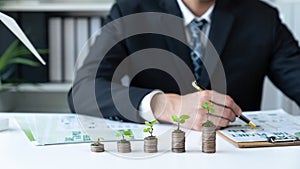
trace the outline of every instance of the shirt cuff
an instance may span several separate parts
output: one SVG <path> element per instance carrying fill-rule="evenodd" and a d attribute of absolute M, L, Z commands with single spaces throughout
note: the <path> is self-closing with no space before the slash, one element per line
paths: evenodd
<path fill-rule="evenodd" d="M 152 121 L 157 119 L 154 116 L 153 112 L 151 108 L 151 104 L 150 104 L 152 99 L 154 95 L 164 93 L 160 90 L 154 90 L 148 94 L 143 98 L 139 107 L 139 113 L 140 117 L 147 121 L 151 122 Z"/>

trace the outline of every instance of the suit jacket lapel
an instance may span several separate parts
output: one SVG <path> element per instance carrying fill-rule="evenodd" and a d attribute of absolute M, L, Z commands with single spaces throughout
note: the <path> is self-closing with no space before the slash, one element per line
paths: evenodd
<path fill-rule="evenodd" d="M 230 11 L 230 6 L 231 0 L 216 0 L 215 8 L 212 14 L 212 20 L 211 27 L 209 35 L 209 38 L 214 47 L 220 56 L 222 53 L 225 45 L 232 26 L 234 21 L 234 17 L 232 13 Z M 161 0 L 159 6 L 168 13 L 182 18 L 182 14 L 180 10 L 176 0 Z M 170 30 L 179 29 L 185 37 L 185 33 L 183 23 L 181 24 L 183 25 L 176 28 L 175 29 L 173 25 L 166 25 L 166 28 Z M 169 40 L 167 40 L 168 45 L 172 51 L 172 49 L 178 50 L 177 46 Z M 184 55 L 189 54 L 189 52 L 188 48 L 182 51 L 183 56 Z M 191 59 L 190 61 L 190 65 L 188 66 L 192 66 Z"/>
<path fill-rule="evenodd" d="M 160 7 L 168 13 L 182 18 L 182 14 L 180 10 L 176 0 L 160 0 L 159 5 Z"/>
<path fill-rule="evenodd" d="M 225 45 L 232 26 L 234 21 L 234 17 L 230 12 L 228 5 L 225 3 L 230 3 L 225 1 L 227 0 L 217 0 L 216 3 L 215 8 L 212 14 L 212 20 L 210 32 L 209 37 L 210 40 L 214 46 L 219 55 L 221 55 L 223 51 Z"/>
<path fill-rule="evenodd" d="M 216 0 L 215 8 L 212 14 L 212 20 L 211 27 L 209 35 L 210 40 L 217 53 L 221 56 L 230 32 L 234 21 L 234 17 L 230 11 L 230 6 L 231 0 Z M 193 66 L 192 61 L 190 57 L 190 50 L 188 46 L 185 48 L 175 43 L 173 39 L 167 38 L 166 40 L 169 50 L 173 52 L 179 56 L 187 65 L 193 71 Z M 182 18 L 182 14 L 180 10 L 176 0 L 161 0 L 159 5 L 166 13 L 174 15 Z M 174 29 L 174 24 L 168 24 L 164 25 L 167 30 L 173 33 L 177 33 L 186 40 L 184 25 L 182 20 L 182 23 L 178 23 Z M 210 65 L 207 67 L 210 78 L 216 69 L 216 67 L 220 60 L 214 59 L 210 60 L 208 55 L 205 65 Z M 171 21 L 167 21 L 167 18 L 161 17 L 161 24 L 168 23 Z M 207 53 L 215 53 L 207 51 Z"/>
<path fill-rule="evenodd" d="M 212 44 L 207 46 L 205 55 L 204 64 L 207 65 L 206 67 L 208 73 L 211 78 L 216 70 L 218 64 L 222 64 L 220 62 L 222 53 L 229 35 L 234 21 L 234 17 L 230 12 L 229 8 L 226 4 L 231 2 L 226 2 L 226 0 L 217 0 L 216 2 L 214 12 L 213 10 L 211 21 L 212 19 L 211 27 L 209 35 L 209 39 Z M 218 56 L 215 56 L 217 51 Z M 215 55 L 213 56 L 208 56 L 210 55 Z M 213 50 L 215 49 L 216 51 Z"/>

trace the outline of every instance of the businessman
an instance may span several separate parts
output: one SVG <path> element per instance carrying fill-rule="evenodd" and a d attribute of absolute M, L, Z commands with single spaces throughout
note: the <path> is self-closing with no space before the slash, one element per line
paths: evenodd
<path fill-rule="evenodd" d="M 106 53 L 98 67 L 94 83 L 95 87 L 96 107 L 92 108 L 92 104 L 89 100 L 89 94 L 83 90 L 84 80 L 76 80 L 69 94 L 69 104 L 73 112 L 84 113 L 91 115 L 99 109 L 103 117 L 117 120 L 141 122 L 156 119 L 162 122 L 172 123 L 171 114 L 188 114 L 192 117 L 185 126 L 197 130 L 201 130 L 201 124 L 208 116 L 219 127 L 227 126 L 229 122 L 233 122 L 243 111 L 260 110 L 263 82 L 267 75 L 276 86 L 299 105 L 300 101 L 300 50 L 297 42 L 289 31 L 279 18 L 277 10 L 258 0 L 126 0 L 117 0 L 104 23 L 108 24 L 120 18 L 145 12 L 153 12 L 167 14 L 181 18 L 182 22 L 169 26 L 165 19 L 155 18 L 157 23 L 151 26 L 157 29 L 173 31 L 183 35 L 187 43 L 182 43 L 173 38 L 158 34 L 148 33 L 129 36 L 115 45 Z M 137 73 L 132 77 L 128 78 L 130 82 L 126 85 L 121 85 L 122 80 L 125 76 L 120 76 L 115 80 L 114 74 L 126 59 L 134 55 L 138 58 L 144 58 L 149 62 L 155 64 L 161 55 L 161 61 L 167 65 L 173 65 L 174 69 L 181 70 L 177 73 L 171 73 L 156 69 L 147 69 Z M 209 43 L 202 43 L 201 37 L 204 33 L 214 47 L 221 62 L 204 62 L 203 58 L 210 60 L 209 56 L 202 56 Z M 177 56 L 189 69 L 193 76 L 192 78 L 186 77 L 179 78 L 172 75 L 182 73 L 183 67 L 177 67 L 178 63 L 169 58 L 165 61 L 163 56 L 172 54 Z M 213 102 L 216 114 L 208 115 L 201 105 L 206 102 Z M 191 82 L 196 79 L 206 90 L 199 92 L 191 87 Z M 138 52 L 146 49 L 161 49 L 169 52 L 162 52 L 156 57 L 157 50 L 152 51 L 153 56 Z M 96 41 L 87 58 L 102 54 L 95 52 L 101 45 Z M 138 62 L 131 61 L 124 70 L 128 72 L 141 64 L 142 60 Z M 118 36 L 120 30 L 131 29 L 120 24 L 117 29 L 111 32 L 111 36 Z M 133 26 L 145 26 L 154 19 L 145 17 L 142 22 L 138 22 Z M 225 88 L 217 85 L 226 82 Z M 77 72 L 88 72 L 83 68 Z M 94 63 L 86 61 L 85 66 Z M 125 101 L 128 97 L 130 101 L 128 105 Z M 194 33 L 195 29 L 203 33 Z M 190 86 L 182 84 L 187 81 Z"/>

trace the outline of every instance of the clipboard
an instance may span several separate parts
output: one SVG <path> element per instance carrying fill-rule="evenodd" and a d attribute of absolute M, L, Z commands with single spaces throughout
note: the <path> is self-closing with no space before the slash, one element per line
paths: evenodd
<path fill-rule="evenodd" d="M 285 146 L 300 146 L 300 142 L 299 138 L 294 138 L 297 140 L 292 140 L 294 141 L 288 139 L 284 140 L 286 139 L 281 140 L 280 138 L 280 141 L 275 139 L 275 141 L 274 142 L 267 140 L 269 141 L 265 141 L 249 142 L 237 142 L 228 137 L 221 132 L 217 131 L 218 134 L 226 140 L 228 141 L 239 148 L 249 148 L 264 147 L 268 147 Z M 270 140 L 273 137 L 269 137 Z"/>
<path fill-rule="evenodd" d="M 300 116 L 292 116 L 283 110 L 281 109 L 279 110 L 265 111 L 249 112 L 243 113 L 256 124 L 258 125 L 258 129 L 254 129 L 247 125 L 243 124 L 243 122 L 238 120 L 224 129 L 217 131 L 218 135 L 219 135 L 237 147 L 242 148 L 268 147 L 285 146 L 300 146 Z"/>

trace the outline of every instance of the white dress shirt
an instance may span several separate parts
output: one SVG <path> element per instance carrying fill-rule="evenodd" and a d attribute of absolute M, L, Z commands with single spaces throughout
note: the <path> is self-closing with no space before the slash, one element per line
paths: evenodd
<path fill-rule="evenodd" d="M 208 37 L 211 25 L 211 15 L 214 8 L 214 5 L 211 6 L 202 16 L 198 17 L 193 14 L 189 9 L 182 1 L 183 0 L 177 0 L 177 2 L 182 13 L 183 17 L 184 24 L 187 40 L 187 42 L 190 42 L 191 37 L 191 33 L 189 28 L 189 24 L 195 19 L 198 21 L 204 19 L 208 22 L 207 23 L 203 28 L 202 33 L 203 31 L 204 35 Z M 153 90 L 153 91 L 146 95 L 141 102 L 140 106 L 139 107 L 139 114 L 143 119 L 147 121 L 151 121 L 156 119 L 154 116 L 153 112 L 150 105 L 152 99 L 155 94 L 164 93 L 160 90 Z"/>

